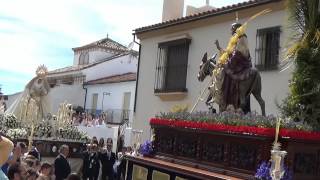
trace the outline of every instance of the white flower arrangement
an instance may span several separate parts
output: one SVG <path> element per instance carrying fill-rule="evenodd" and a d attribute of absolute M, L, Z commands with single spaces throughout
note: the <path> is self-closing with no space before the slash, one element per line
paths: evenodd
<path fill-rule="evenodd" d="M 5 114 L 3 120 L 3 125 L 7 127 L 8 129 L 15 128 L 21 128 L 21 123 L 17 121 L 17 119 L 15 115 L 13 114 Z"/>
<path fill-rule="evenodd" d="M 58 138 L 59 140 L 68 141 L 76 141 L 85 143 L 89 142 L 89 136 L 85 133 L 80 131 L 75 127 L 73 125 L 69 124 L 63 127 L 57 128 L 53 127 L 56 120 L 56 116 L 52 116 L 52 118 L 38 122 L 35 127 L 33 137 L 34 135 L 34 139 L 44 140 L 47 139 L 54 139 Z M 28 138 L 31 133 L 31 123 L 22 123 L 12 114 L 6 114 L 4 115 L 0 115 L 0 132 L 6 134 L 10 137 L 14 139 Z"/>
<path fill-rule="evenodd" d="M 19 128 L 15 129 L 9 129 L 7 132 L 7 134 L 10 138 L 15 139 L 20 139 L 27 138 L 28 132 L 27 133 L 26 129 L 22 128 Z"/>

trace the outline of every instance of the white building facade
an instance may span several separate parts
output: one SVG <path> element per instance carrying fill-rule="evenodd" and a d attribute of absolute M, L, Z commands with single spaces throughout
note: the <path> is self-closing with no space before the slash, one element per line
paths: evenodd
<path fill-rule="evenodd" d="M 292 69 L 290 68 L 285 71 L 281 72 L 278 66 L 283 58 L 287 34 L 285 25 L 286 19 L 286 14 L 284 10 L 284 1 L 268 0 L 261 1 L 257 0 L 238 4 L 184 17 L 178 17 L 175 19 L 150 26 L 143 27 L 135 30 L 135 35 L 140 39 L 141 47 L 139 65 L 139 71 L 137 77 L 137 88 L 136 109 L 134 115 L 133 129 L 144 130 L 143 139 L 150 139 L 150 132 L 149 119 L 162 112 L 168 112 L 174 105 L 189 105 L 189 111 L 199 96 L 201 91 L 208 83 L 208 79 L 204 82 L 198 82 L 197 76 L 201 59 L 207 51 L 209 56 L 218 52 L 214 43 L 217 38 L 222 47 L 226 47 L 231 35 L 231 24 L 235 22 L 236 13 L 238 15 L 240 24 L 246 21 L 249 17 L 265 9 L 271 9 L 271 12 L 257 18 L 249 23 L 246 32 L 248 39 L 251 57 L 253 66 L 259 69 L 262 79 L 262 97 L 265 101 L 267 115 L 279 113 L 275 102 L 281 102 L 286 96 L 289 91 L 288 86 L 288 82 L 291 76 Z M 260 108 L 256 100 L 251 95 L 251 110 L 261 113 Z M 200 102 L 195 111 L 208 110 L 204 102 Z"/>
<path fill-rule="evenodd" d="M 132 112 L 133 108 L 133 99 L 135 92 L 135 81 L 137 68 L 138 54 L 136 51 L 131 50 L 109 38 L 106 38 L 81 47 L 73 48 L 74 56 L 73 65 L 68 67 L 54 70 L 49 72 L 48 78 L 51 88 L 49 95 L 51 100 L 53 113 L 57 112 L 60 103 L 65 102 L 71 103 L 74 106 L 81 106 L 89 112 L 95 114 L 100 114 L 102 110 L 115 109 L 121 110 L 125 107 L 128 111 Z M 125 104 L 129 102 L 129 106 L 123 106 L 124 98 L 126 98 Z M 122 77 L 129 73 L 131 77 Z M 112 77 L 119 77 L 114 82 Z M 130 94 L 130 99 L 127 98 L 129 92 Z M 112 81 L 100 81 L 103 80 L 111 80 Z M 103 106 L 102 102 L 106 103 Z"/>

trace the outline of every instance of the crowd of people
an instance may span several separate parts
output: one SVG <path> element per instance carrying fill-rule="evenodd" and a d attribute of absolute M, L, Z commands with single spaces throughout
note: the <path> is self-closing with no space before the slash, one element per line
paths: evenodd
<path fill-rule="evenodd" d="M 125 162 L 123 158 L 124 154 L 132 154 L 132 149 L 129 147 L 122 147 L 120 152 L 116 153 L 112 152 L 113 142 L 112 138 L 108 138 L 105 144 L 103 137 L 99 140 L 95 137 L 93 137 L 90 144 L 87 145 L 87 149 L 84 153 L 83 159 L 82 174 L 82 179 L 97 180 L 99 179 L 104 180 L 108 179 L 109 180 L 120 180 L 124 179 L 125 175 Z"/>
<path fill-rule="evenodd" d="M 19 142 L 15 144 L 8 138 L 0 134 L 0 180 L 68 180 L 76 180 L 80 179 L 87 180 L 123 180 L 125 176 L 125 166 L 124 155 L 133 153 L 131 148 L 122 147 L 121 152 L 116 153 L 112 151 L 113 143 L 112 138 L 107 139 L 106 144 L 103 138 L 99 140 L 94 136 L 89 144 L 87 144 L 87 149 L 83 153 L 82 161 L 83 161 L 81 170 L 73 174 L 68 159 L 70 150 L 68 145 L 65 144 L 60 146 L 58 155 L 55 159 L 53 163 L 50 163 L 42 160 L 41 152 L 45 146 L 40 142 L 38 142 L 29 150 L 25 143 Z"/>
<path fill-rule="evenodd" d="M 95 115 L 90 113 L 82 113 L 76 114 L 75 112 L 72 117 L 72 123 L 76 126 L 83 126 L 92 127 L 101 126 L 105 126 L 106 122 L 106 115 L 107 114 L 103 113 L 99 115 Z"/>

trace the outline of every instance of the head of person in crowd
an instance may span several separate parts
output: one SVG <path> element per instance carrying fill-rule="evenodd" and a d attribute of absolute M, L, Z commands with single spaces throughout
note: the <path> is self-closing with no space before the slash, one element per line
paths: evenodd
<path fill-rule="evenodd" d="M 41 152 L 42 151 L 44 147 L 43 142 L 39 141 L 37 141 L 35 145 L 35 146 L 37 150 L 37 151 Z"/>
<path fill-rule="evenodd" d="M 105 143 L 104 140 L 104 138 L 100 138 L 99 140 L 99 144 L 98 144 L 100 148 L 103 148 Z"/>
<path fill-rule="evenodd" d="M 69 153 L 69 146 L 65 144 L 61 146 L 59 150 L 59 153 L 63 155 L 65 158 L 68 157 Z"/>
<path fill-rule="evenodd" d="M 112 138 L 107 138 L 107 149 L 108 151 L 112 151 L 113 142 Z"/>
<path fill-rule="evenodd" d="M 93 136 L 92 139 L 92 141 L 98 141 L 97 137 L 95 136 Z"/>
<path fill-rule="evenodd" d="M 91 144 L 99 144 L 98 141 L 97 137 L 95 136 L 94 135 L 91 141 Z"/>
<path fill-rule="evenodd" d="M 121 151 L 123 155 L 124 154 L 125 154 L 127 150 L 127 147 L 122 147 Z"/>
<path fill-rule="evenodd" d="M 71 173 L 68 177 L 67 180 L 81 180 L 80 176 L 79 175 L 75 173 Z"/>
<path fill-rule="evenodd" d="M 18 148 L 19 146 L 21 153 L 21 155 L 23 155 L 28 152 L 28 150 L 26 144 L 23 142 L 18 142 L 17 145 Z"/>
<path fill-rule="evenodd" d="M 37 180 L 38 176 L 38 175 L 35 169 L 31 168 L 27 170 L 26 173 L 26 180 Z"/>
<path fill-rule="evenodd" d="M 128 146 L 126 149 L 126 153 L 129 154 L 131 154 L 133 150 L 131 146 Z"/>
<path fill-rule="evenodd" d="M 39 170 L 41 176 L 43 176 L 47 177 L 51 176 L 52 172 L 52 165 L 50 163 L 46 162 L 42 163 L 42 164 L 40 168 L 40 172 Z"/>
<path fill-rule="evenodd" d="M 15 163 L 11 165 L 10 164 L 7 175 L 9 179 L 10 180 L 23 180 L 23 177 L 27 176 L 26 175 L 26 173 L 24 167 L 19 163 Z"/>
<path fill-rule="evenodd" d="M 92 144 L 92 152 L 98 152 L 99 148 L 98 149 L 98 144 Z"/>
<path fill-rule="evenodd" d="M 26 165 L 27 168 L 32 168 L 37 170 L 40 169 L 40 162 L 37 158 L 32 155 L 27 155 L 24 161 Z"/>

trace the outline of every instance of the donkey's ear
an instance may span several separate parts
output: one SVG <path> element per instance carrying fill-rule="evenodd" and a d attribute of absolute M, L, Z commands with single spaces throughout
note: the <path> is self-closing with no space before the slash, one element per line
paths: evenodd
<path fill-rule="evenodd" d="M 217 54 L 215 54 L 210 58 L 210 62 L 215 63 L 216 63 L 215 57 L 216 59 Z"/>
<path fill-rule="evenodd" d="M 207 52 L 206 52 L 203 57 L 202 60 L 203 63 L 206 63 L 207 61 Z"/>

